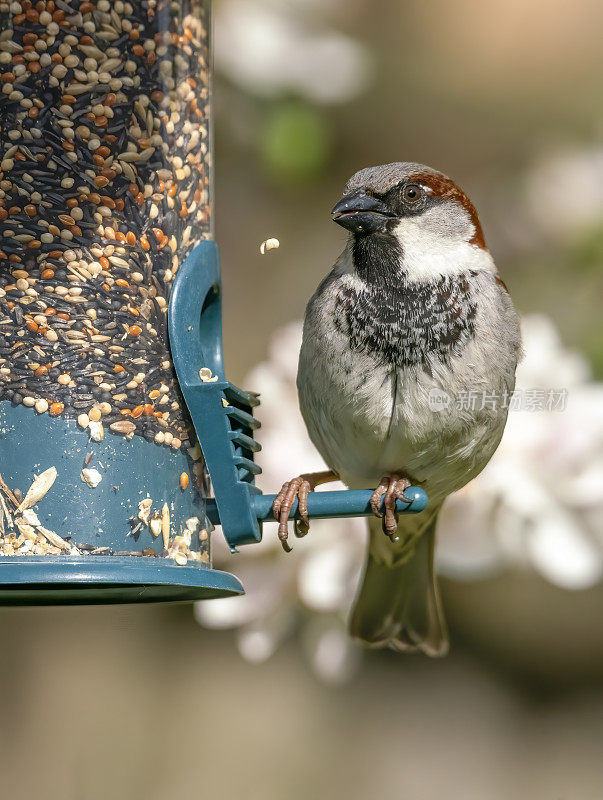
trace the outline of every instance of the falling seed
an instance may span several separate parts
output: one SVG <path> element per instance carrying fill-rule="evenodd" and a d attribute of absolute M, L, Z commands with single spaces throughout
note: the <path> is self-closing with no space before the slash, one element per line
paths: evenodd
<path fill-rule="evenodd" d="M 278 249 L 280 245 L 279 239 L 274 238 L 269 238 L 262 242 L 260 246 L 260 252 L 263 256 L 267 252 L 274 249 Z"/>
<path fill-rule="evenodd" d="M 160 517 L 155 517 L 150 520 L 149 526 L 151 534 L 155 537 L 159 536 L 161 532 L 162 526 L 162 521 Z"/>
<path fill-rule="evenodd" d="M 24 498 L 16 510 L 16 514 L 37 504 L 46 494 L 52 486 L 57 477 L 57 471 L 54 466 L 49 468 L 35 478 Z"/>
<path fill-rule="evenodd" d="M 189 484 L 189 476 L 187 472 L 182 472 L 180 476 L 180 487 L 183 491 L 186 490 Z"/>
<path fill-rule="evenodd" d="M 170 530 L 170 512 L 167 503 L 164 503 L 162 508 L 161 527 L 162 536 L 164 548 L 167 549 L 169 544 Z"/>
<path fill-rule="evenodd" d="M 91 488 L 95 488 L 99 485 L 102 480 L 102 476 L 100 472 L 94 468 L 83 468 L 80 475 L 81 480 L 85 483 Z"/>

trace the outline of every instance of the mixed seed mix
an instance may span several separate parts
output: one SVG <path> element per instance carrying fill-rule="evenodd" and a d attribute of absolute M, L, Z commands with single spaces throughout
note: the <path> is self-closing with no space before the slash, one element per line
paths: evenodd
<path fill-rule="evenodd" d="M 168 349 L 166 323 L 170 291 L 177 269 L 194 245 L 210 233 L 210 186 L 208 23 L 204 0 L 95 0 L 15 0 L 0 4 L 0 399 L 31 407 L 34 413 L 74 418 L 97 439 L 105 430 L 130 437 L 136 434 L 177 449 L 193 442 Z"/>

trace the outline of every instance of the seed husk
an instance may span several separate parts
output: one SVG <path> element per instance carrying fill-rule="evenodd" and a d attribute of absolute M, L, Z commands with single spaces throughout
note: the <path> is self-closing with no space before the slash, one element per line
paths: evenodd
<path fill-rule="evenodd" d="M 68 542 L 67 542 L 54 532 L 42 526 L 38 526 L 37 530 L 54 546 L 64 551 L 70 551 L 71 547 Z"/>
<path fill-rule="evenodd" d="M 104 437 L 104 428 L 102 422 L 96 421 L 91 420 L 89 424 L 89 430 L 90 438 L 94 441 L 98 442 L 103 441 Z"/>
<path fill-rule="evenodd" d="M 170 534 L 170 512 L 167 503 L 164 503 L 162 509 L 161 526 L 161 530 L 164 548 L 168 549 Z"/>
<path fill-rule="evenodd" d="M 26 509 L 30 508 L 38 503 L 47 493 L 55 482 L 58 473 L 54 466 L 49 468 L 35 478 L 23 499 L 16 510 L 16 513 L 19 513 Z"/>
<path fill-rule="evenodd" d="M 122 434 L 126 436 L 133 435 L 136 429 L 135 424 L 127 420 L 120 420 L 110 424 L 110 428 L 114 433 Z"/>
<path fill-rule="evenodd" d="M 139 519 L 146 525 L 149 525 L 151 508 L 152 506 L 152 500 L 150 497 L 140 501 L 138 508 L 139 508 L 138 515 Z"/>

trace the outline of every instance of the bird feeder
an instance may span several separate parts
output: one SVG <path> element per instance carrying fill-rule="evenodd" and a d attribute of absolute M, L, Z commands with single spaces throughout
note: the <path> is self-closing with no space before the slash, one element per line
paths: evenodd
<path fill-rule="evenodd" d="M 206 0 L 95 0 L 15 0 L 0 3 L 0 520 L 0 604 L 28 604 L 191 600 L 242 593 L 243 587 L 234 576 L 211 567 L 210 529 L 219 524 L 231 549 L 261 540 L 263 521 L 270 519 L 274 495 L 262 495 L 256 487 L 256 398 L 227 381 L 222 358 L 220 272 L 217 248 L 212 239 L 212 192 L 210 3 Z M 368 490 L 311 493 L 307 504 L 310 517 L 351 516 L 370 513 Z M 399 504 L 399 511 L 419 512 L 426 506 L 425 492 L 415 486 L 411 505 Z M 215 496 L 207 497 L 210 476 Z"/>

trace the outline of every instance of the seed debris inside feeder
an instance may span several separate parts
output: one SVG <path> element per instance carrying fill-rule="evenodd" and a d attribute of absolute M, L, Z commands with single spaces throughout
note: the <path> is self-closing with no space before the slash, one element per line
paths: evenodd
<path fill-rule="evenodd" d="M 92 421 L 92 419 L 89 423 L 89 430 L 90 438 L 94 441 L 99 442 L 104 439 L 104 430 L 102 422 L 98 421 Z"/>
<path fill-rule="evenodd" d="M 164 547 L 166 550 L 169 544 L 170 530 L 170 512 L 167 503 L 164 503 L 162 508 L 161 525 L 161 529 Z"/>
<path fill-rule="evenodd" d="M 200 379 L 204 382 L 218 382 L 218 376 L 213 374 L 211 369 L 207 367 L 202 367 L 199 371 L 199 375 Z"/>
<path fill-rule="evenodd" d="M 87 484 L 90 488 L 95 488 L 101 483 L 102 479 L 102 475 L 97 469 L 93 468 L 83 468 L 80 476 L 82 481 Z"/>
<path fill-rule="evenodd" d="M 163 551 L 159 553 L 152 547 L 144 547 L 140 550 L 114 550 L 107 546 L 96 546 L 86 543 L 74 543 L 68 535 L 66 539 L 41 524 L 38 514 L 30 507 L 17 511 L 18 498 L 22 495 L 17 488 L 11 490 L 0 474 L 0 556 L 33 555 L 59 555 L 68 553 L 73 556 L 92 555 L 145 557 L 155 557 L 162 555 L 172 559 L 179 565 L 186 565 L 190 560 L 210 564 L 209 536 L 204 528 L 199 531 L 196 538 L 197 549 L 191 549 L 192 539 L 201 521 L 196 517 L 187 518 L 178 535 L 171 537 L 172 520 L 168 504 L 164 503 L 161 511 L 151 516 L 152 498 L 146 498 L 139 502 L 138 514 L 130 519 L 130 532 L 137 541 L 143 527 L 148 525 L 149 533 L 155 538 L 162 534 Z M 35 479 L 26 496 L 39 502 L 51 485 L 53 467 Z M 103 477 L 96 469 L 82 469 L 81 479 L 94 489 Z M 5 497 L 16 508 L 13 515 L 10 510 Z"/>
<path fill-rule="evenodd" d="M 72 547 L 64 539 L 52 531 L 40 526 L 38 529 L 41 534 L 53 545 L 61 550 L 70 551 Z"/>
<path fill-rule="evenodd" d="M 146 525 L 149 525 L 152 502 L 152 498 L 147 498 L 139 502 L 139 507 L 138 515 L 139 519 Z"/>

